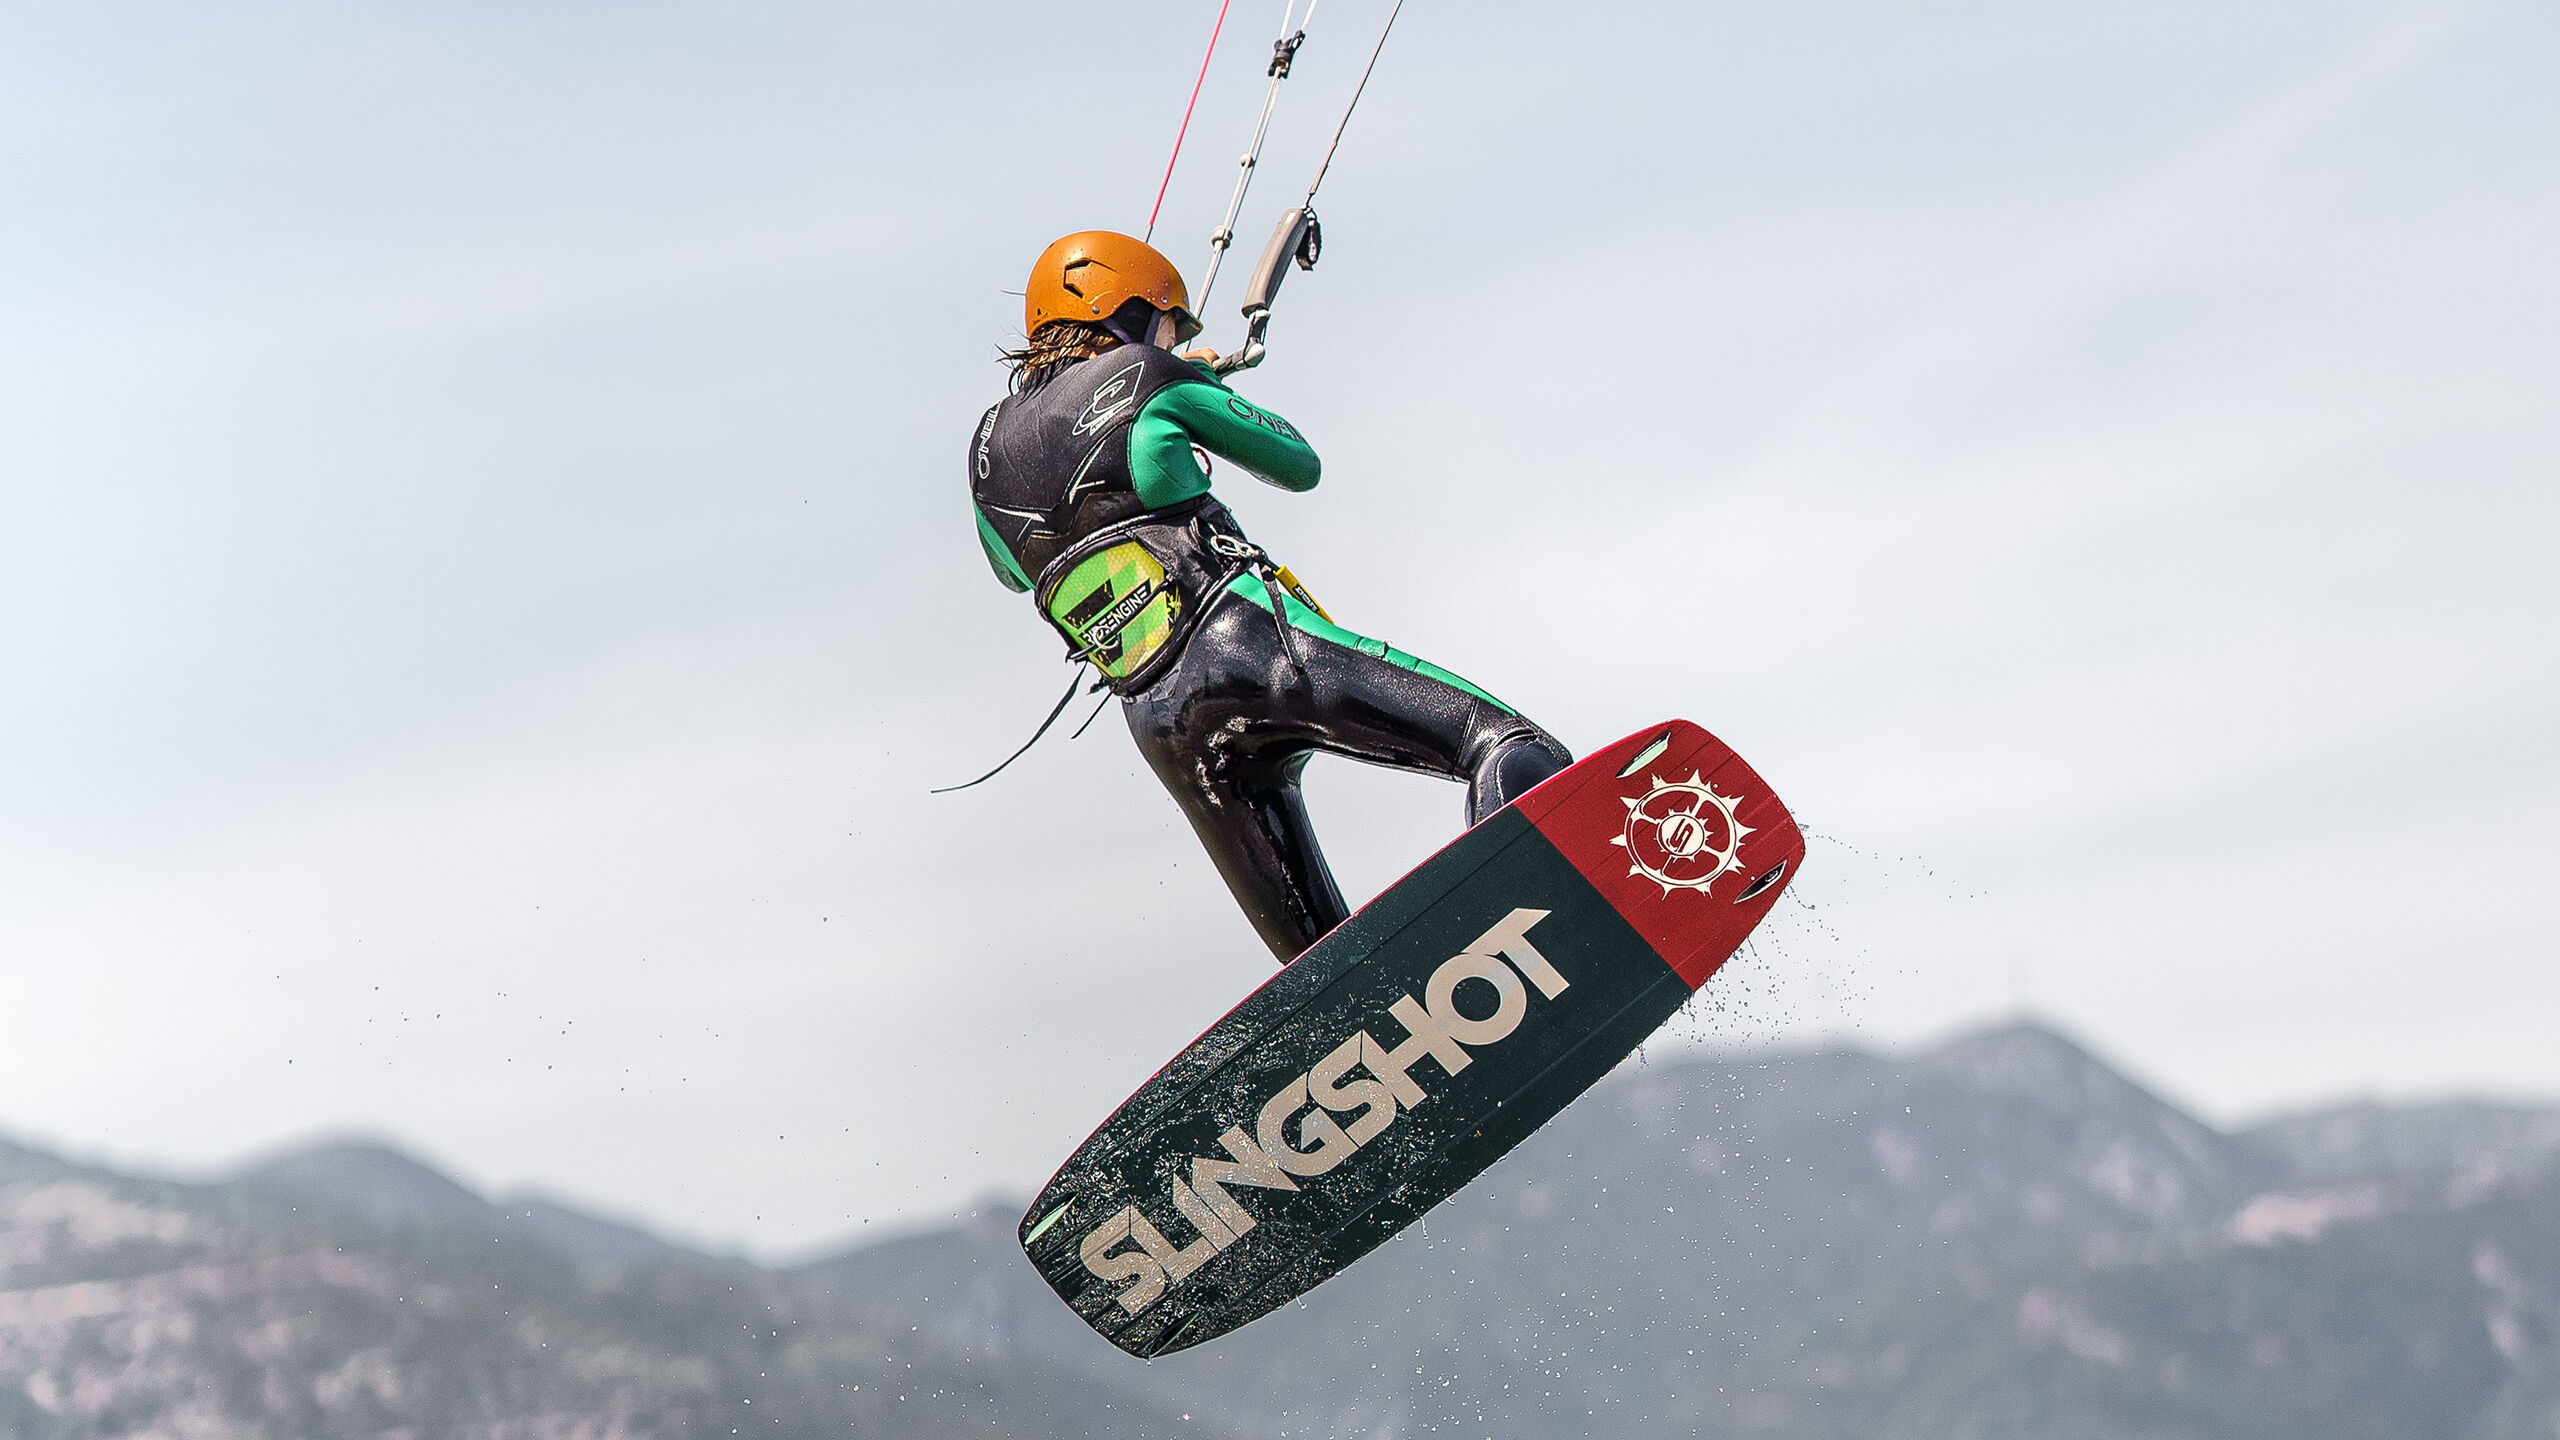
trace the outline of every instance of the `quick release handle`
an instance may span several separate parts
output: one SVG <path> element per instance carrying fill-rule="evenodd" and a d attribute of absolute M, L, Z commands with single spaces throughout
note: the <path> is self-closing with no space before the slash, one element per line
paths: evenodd
<path fill-rule="evenodd" d="M 1315 218 L 1308 209 L 1301 207 L 1283 213 L 1260 257 L 1241 309 L 1249 323 L 1267 314 L 1286 276 L 1291 260 L 1298 259 L 1302 268 L 1312 268 L 1312 247 L 1307 247 L 1307 238 L 1314 232 Z"/>
<path fill-rule="evenodd" d="M 1283 213 L 1259 260 L 1241 311 L 1247 322 L 1246 342 L 1233 354 L 1222 359 L 1214 368 L 1220 375 L 1258 365 L 1266 353 L 1265 339 L 1272 305 L 1292 261 L 1301 269 L 1312 269 L 1321 251 L 1321 224 L 1311 208 L 1303 206 Z"/>
<path fill-rule="evenodd" d="M 1267 354 L 1265 341 L 1272 305 L 1293 260 L 1299 268 L 1312 269 L 1321 248 L 1321 224 L 1310 208 L 1300 207 L 1283 213 L 1259 260 L 1241 311 L 1247 322 L 1246 342 L 1214 367 L 1220 375 L 1256 366 Z"/>

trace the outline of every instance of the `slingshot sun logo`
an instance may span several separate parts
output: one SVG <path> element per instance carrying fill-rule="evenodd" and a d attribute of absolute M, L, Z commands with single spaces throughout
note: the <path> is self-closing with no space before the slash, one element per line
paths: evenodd
<path fill-rule="evenodd" d="M 1666 899 L 1673 890 L 1694 890 L 1704 895 L 1717 880 L 1741 867 L 1741 840 L 1754 830 L 1740 823 L 1736 814 L 1742 797 L 1720 795 L 1694 771 L 1686 781 L 1668 782 L 1649 775 L 1650 788 L 1640 797 L 1621 799 L 1628 811 L 1623 832 L 1610 842 L 1628 851 L 1631 877 L 1642 875 L 1661 886 Z"/>

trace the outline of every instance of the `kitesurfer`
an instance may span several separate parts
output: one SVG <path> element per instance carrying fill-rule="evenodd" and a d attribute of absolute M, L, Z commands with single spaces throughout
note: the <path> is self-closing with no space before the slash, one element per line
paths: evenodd
<path fill-rule="evenodd" d="M 1232 392 L 1213 369 L 1214 351 L 1173 352 L 1199 332 L 1182 278 L 1168 259 L 1139 239 L 1095 230 L 1060 238 L 1038 258 L 1026 287 L 1024 345 L 1005 357 L 1014 371 L 1009 395 L 985 413 L 967 455 L 980 541 L 999 580 L 1029 593 L 1069 646 L 1118 696 L 1139 749 L 1179 805 L 1256 930 L 1284 964 L 1349 915 L 1316 841 L 1298 782 L 1315 751 L 1466 781 L 1470 825 L 1571 763 L 1570 753 L 1526 717 L 1451 672 L 1334 624 L 1290 574 L 1250 541 L 1210 489 L 1210 455 L 1286 491 L 1305 492 L 1319 482 L 1319 457 L 1290 422 Z"/>

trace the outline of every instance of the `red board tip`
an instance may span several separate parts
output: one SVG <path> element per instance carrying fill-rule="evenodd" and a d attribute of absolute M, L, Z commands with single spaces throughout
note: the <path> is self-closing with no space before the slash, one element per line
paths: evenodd
<path fill-rule="evenodd" d="M 1806 846 L 1785 804 L 1751 767 L 1712 734 L 1688 721 L 1671 720 L 1629 735 L 1522 797 L 1518 808 L 1693 989 L 1703 984 L 1750 933 L 1801 868 Z"/>

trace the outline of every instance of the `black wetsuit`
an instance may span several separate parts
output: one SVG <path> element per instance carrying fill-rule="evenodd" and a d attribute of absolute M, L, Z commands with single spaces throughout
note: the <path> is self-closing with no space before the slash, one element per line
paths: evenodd
<path fill-rule="evenodd" d="M 1535 724 L 1458 676 L 1331 623 L 1300 590 L 1294 593 L 1209 491 L 1198 447 L 1287 490 L 1311 489 L 1321 472 L 1313 451 L 1287 421 L 1236 396 L 1207 370 L 1154 347 L 1124 346 L 1073 364 L 990 408 L 972 439 L 968 462 L 981 542 L 998 577 L 1012 589 L 1033 591 L 1051 625 L 1118 691 L 1136 744 L 1181 807 L 1247 916 L 1278 958 L 1287 962 L 1349 914 L 1314 837 L 1298 779 L 1315 751 L 1467 781 L 1471 825 L 1571 762 L 1569 753 Z"/>

